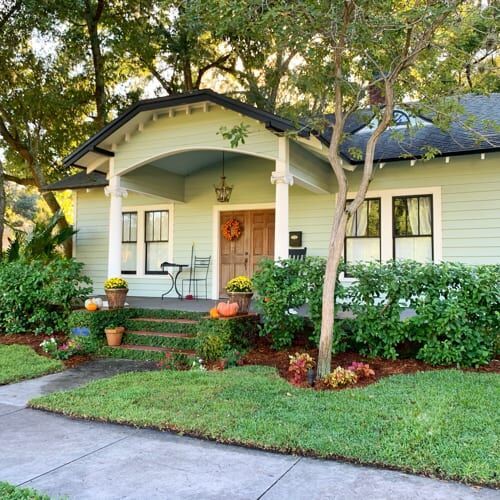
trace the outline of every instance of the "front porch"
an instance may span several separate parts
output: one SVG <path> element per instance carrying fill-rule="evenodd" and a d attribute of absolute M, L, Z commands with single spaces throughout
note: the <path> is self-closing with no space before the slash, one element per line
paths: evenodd
<path fill-rule="evenodd" d="M 105 174 L 105 186 L 78 190 L 75 196 L 75 219 L 78 232 L 75 242 L 75 258 L 85 263 L 85 272 L 94 280 L 95 294 L 101 294 L 104 281 L 109 277 L 121 276 L 128 281 L 131 296 L 156 298 L 148 307 L 169 308 L 158 299 L 170 286 L 161 269 L 161 263 L 166 262 L 184 266 L 178 282 L 189 277 L 192 257 L 210 258 L 210 268 L 198 297 L 216 300 L 224 293 L 225 282 L 238 275 L 252 276 L 262 258 L 288 258 L 290 230 L 303 234 L 301 247 L 307 247 L 307 255 L 326 255 L 334 187 L 333 175 L 327 161 L 321 158 L 322 145 L 315 137 L 288 137 L 248 108 L 239 113 L 209 99 L 216 99 L 208 94 L 206 100 L 182 106 L 168 101 L 163 108 L 145 110 L 107 131 L 95 148 L 84 153 L 79 162 L 89 174 L 97 170 Z M 219 130 L 243 125 L 248 126 L 246 140 L 233 149 Z M 242 227 L 241 237 L 227 242 L 221 234 L 221 227 L 228 218 L 236 218 Z M 217 202 L 214 189 L 224 171 L 226 183 L 234 187 L 229 202 Z M 189 282 L 183 296 L 190 294 Z M 173 289 L 168 297 L 177 297 Z"/>

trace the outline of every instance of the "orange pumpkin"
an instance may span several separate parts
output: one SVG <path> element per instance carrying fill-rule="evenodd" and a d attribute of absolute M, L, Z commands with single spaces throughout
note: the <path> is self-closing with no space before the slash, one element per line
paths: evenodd
<path fill-rule="evenodd" d="M 231 303 L 227 302 L 227 303 L 222 302 L 217 305 L 217 312 L 218 312 L 220 316 L 227 317 L 231 317 L 236 316 L 239 310 L 239 305 L 236 303 Z"/>
<path fill-rule="evenodd" d="M 216 307 L 214 307 L 209 310 L 210 318 L 214 319 L 219 318 L 219 314 Z"/>
<path fill-rule="evenodd" d="M 88 311 L 96 311 L 97 309 L 97 304 L 96 304 L 92 302 L 87 304 L 85 306 Z"/>

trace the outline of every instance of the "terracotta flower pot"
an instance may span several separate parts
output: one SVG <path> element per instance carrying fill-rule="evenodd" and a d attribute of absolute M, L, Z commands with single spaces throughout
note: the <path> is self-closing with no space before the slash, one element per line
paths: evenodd
<path fill-rule="evenodd" d="M 229 299 L 229 303 L 237 303 L 239 306 L 239 314 L 247 314 L 248 312 L 251 301 L 254 292 L 227 292 Z"/>
<path fill-rule="evenodd" d="M 128 288 L 118 288 L 114 289 L 104 289 L 108 300 L 108 305 L 109 309 L 119 309 L 124 307 L 126 298 L 128 292 Z"/>
<path fill-rule="evenodd" d="M 122 327 L 117 327 L 115 328 L 106 328 L 105 331 L 108 346 L 117 346 L 121 345 L 123 334 L 126 328 Z"/>

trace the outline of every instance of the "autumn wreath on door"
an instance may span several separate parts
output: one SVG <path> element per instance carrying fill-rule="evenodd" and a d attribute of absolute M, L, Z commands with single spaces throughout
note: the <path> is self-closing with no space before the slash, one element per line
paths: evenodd
<path fill-rule="evenodd" d="M 241 222 L 234 218 L 230 218 L 223 224 L 221 229 L 222 235 L 226 240 L 231 241 L 237 240 L 241 236 L 242 232 L 242 227 Z"/>

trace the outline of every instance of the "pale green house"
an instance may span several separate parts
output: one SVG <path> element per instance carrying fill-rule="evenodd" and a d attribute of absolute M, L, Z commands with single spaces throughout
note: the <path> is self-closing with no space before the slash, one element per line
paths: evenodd
<path fill-rule="evenodd" d="M 48 189 L 73 189 L 76 230 L 74 257 L 85 264 L 85 272 L 93 279 L 96 293 L 101 293 L 105 278 L 123 275 L 129 282 L 131 296 L 159 297 L 169 286 L 160 266 L 164 262 L 190 265 L 192 255 L 211 258 L 207 283 L 207 298 L 218 298 L 227 279 L 237 274 L 251 274 L 262 257 L 287 258 L 291 245 L 306 249 L 307 256 L 326 256 L 336 192 L 335 178 L 327 161 L 328 134 L 316 135 L 305 131 L 293 136 L 285 133 L 294 129 L 294 123 L 205 89 L 193 93 L 138 102 L 67 157 L 65 165 L 82 167 L 83 172 L 47 187 Z M 479 144 L 469 129 L 457 122 L 446 134 L 438 130 L 429 120 L 397 114 L 395 127 L 406 133 L 408 121 L 419 121 L 418 132 L 397 143 L 388 132 L 381 140 L 377 152 L 377 169 L 365 203 L 351 222 L 345 244 L 346 260 L 385 260 L 395 258 L 459 261 L 474 264 L 500 262 L 500 135 L 493 130 L 483 131 L 488 138 Z M 362 149 L 371 123 L 367 120 L 347 125 L 348 136 L 343 153 L 345 167 L 354 191 L 359 177 L 358 162 L 348 154 L 352 145 Z M 500 123 L 500 93 L 489 96 L 466 96 L 462 103 L 468 112 Z M 249 127 L 246 142 L 233 149 L 219 132 L 222 126 L 229 128 L 244 123 Z M 229 202 L 217 202 L 214 186 L 220 183 L 223 165 L 227 184 L 233 187 Z M 236 220 L 242 234 L 230 242 L 220 229 L 230 220 Z M 441 151 L 435 159 L 425 162 L 419 159 L 428 144 Z M 185 268 L 178 282 L 190 276 Z M 198 295 L 205 297 L 203 286 Z M 178 268 L 167 268 L 175 274 Z"/>

